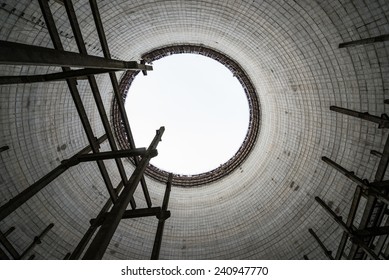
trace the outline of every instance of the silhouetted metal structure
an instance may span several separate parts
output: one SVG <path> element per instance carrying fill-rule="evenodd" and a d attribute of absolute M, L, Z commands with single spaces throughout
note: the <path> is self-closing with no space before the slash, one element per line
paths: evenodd
<path fill-rule="evenodd" d="M 56 1 L 64 6 L 78 47 L 79 53 L 65 51 L 47 0 L 38 0 L 42 14 L 53 44 L 54 49 L 9 42 L 0 41 L 0 64 L 21 65 L 58 66 L 62 68 L 62 72 L 43 75 L 19 76 L 6 76 L 0 77 L 0 84 L 30 83 L 56 81 L 66 81 L 87 137 L 89 145 L 69 159 L 62 161 L 60 165 L 0 207 L 0 221 L 6 218 L 27 201 L 68 169 L 83 162 L 95 161 L 98 167 L 110 197 L 95 219 L 91 219 L 91 225 L 73 252 L 65 254 L 64 259 L 79 259 L 94 234 L 98 230 L 95 237 L 83 257 L 85 259 L 101 259 L 121 219 L 156 216 L 159 221 L 156 242 L 160 243 L 162 236 L 161 222 L 171 216 L 167 210 L 168 194 L 164 196 L 163 207 L 153 207 L 143 174 L 149 163 L 150 159 L 158 154 L 156 149 L 165 129 L 161 127 L 147 150 L 143 148 L 136 148 L 122 99 L 118 98 L 119 110 L 130 149 L 124 150 L 118 150 L 95 77 L 94 75 L 108 73 L 112 84 L 115 96 L 120 97 L 117 78 L 114 71 L 123 70 L 142 71 L 145 75 L 152 67 L 141 62 L 112 59 L 109 50 L 97 4 L 95 0 L 90 0 L 90 5 L 97 31 L 103 51 L 104 57 L 92 56 L 88 54 L 71 0 Z M 77 87 L 77 79 L 87 79 L 89 83 L 106 134 L 97 139 L 94 134 Z M 20 259 L 25 258 L 33 251 L 34 247 L 42 242 L 42 238 L 55 226 L 51 223 L 42 233 L 34 237 L 33 242 L 20 254 L 6 237 L 13 232 L 15 228 L 11 228 L 4 233 L 0 233 L 0 259 Z M 118 186 L 114 188 L 104 163 L 105 159 L 114 159 L 116 163 L 121 179 Z M 136 205 L 133 195 L 140 182 L 148 208 L 144 209 L 136 209 Z M 128 179 L 122 161 L 123 157 L 131 157 L 135 163 L 135 170 Z M 100 144 L 107 140 L 112 151 L 106 152 L 100 152 Z M 6 151 L 10 147 L 2 146 L 0 152 Z M 170 193 L 171 178 L 168 184 L 167 193 Z M 153 251 L 153 258 L 158 258 L 158 254 Z M 127 210 L 127 205 L 131 204 L 132 210 Z M 37 256 L 33 254 L 27 259 L 33 259 Z M 70 67 L 82 68 L 74 70 Z"/>
<path fill-rule="evenodd" d="M 336 254 L 334 258 L 330 252 L 319 239 L 312 229 L 308 230 L 314 237 L 325 254 L 329 259 L 389 259 L 389 219 L 388 215 L 389 193 L 389 181 L 384 181 L 384 177 L 389 161 L 389 135 L 382 152 L 373 150 L 369 152 L 380 159 L 375 175 L 374 182 L 370 182 L 366 179 L 359 178 L 354 172 L 348 170 L 332 160 L 326 157 L 322 157 L 322 160 L 355 183 L 356 185 L 355 191 L 347 219 L 345 220 L 339 216 L 319 197 L 314 198 L 342 229 L 343 233 Z M 378 128 L 389 128 L 389 117 L 384 113 L 380 117 L 372 115 L 366 112 L 359 112 L 334 106 L 330 106 L 330 110 L 372 122 L 378 124 Z M 358 226 L 354 225 L 355 219 L 357 212 L 362 210 L 363 215 Z M 360 203 L 363 198 L 366 203 Z M 306 254 L 303 258 L 307 259 Z M 348 248 L 348 252 L 344 251 Z M 348 247 L 348 242 L 351 242 Z"/>

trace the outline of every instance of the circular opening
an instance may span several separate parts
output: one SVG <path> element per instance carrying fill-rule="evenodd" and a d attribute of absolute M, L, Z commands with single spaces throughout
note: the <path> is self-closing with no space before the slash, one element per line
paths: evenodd
<path fill-rule="evenodd" d="M 216 60 L 197 54 L 177 54 L 162 58 L 153 62 L 154 70 L 149 72 L 147 76 L 138 75 L 129 88 L 125 102 L 125 107 L 137 147 L 148 147 L 155 134 L 155 130 L 161 126 L 165 126 L 166 130 L 163 137 L 163 141 L 158 144 L 158 156 L 151 159 L 151 164 L 160 169 L 182 175 L 194 175 L 210 171 L 222 165 L 235 155 L 244 141 L 249 126 L 249 108 L 244 89 L 232 72 Z"/>
<path fill-rule="evenodd" d="M 137 76 L 139 72 L 129 71 L 125 72 L 118 86 L 124 103 L 128 97 L 128 113 L 129 119 L 137 147 L 148 146 L 155 135 L 155 130 L 162 126 L 166 126 L 166 131 L 158 147 L 159 155 L 148 165 L 145 174 L 161 182 L 166 182 L 169 172 L 173 172 L 173 185 L 183 187 L 192 187 L 210 183 L 222 178 L 237 169 L 247 157 L 255 144 L 260 126 L 260 108 L 255 89 L 247 75 L 237 62 L 219 52 L 201 45 L 175 45 L 156 49 L 143 55 L 142 59 L 149 63 L 153 63 L 154 71 L 149 72 L 147 77 Z M 121 149 L 131 149 L 116 97 L 112 104 L 112 120 L 116 136 Z M 200 72 L 193 73 L 195 67 L 188 67 L 188 63 L 169 65 L 166 61 L 178 59 L 183 63 L 182 56 L 177 54 L 188 54 L 198 62 L 202 60 L 207 60 L 219 68 L 210 72 L 201 62 Z M 235 89 L 233 96 L 227 96 L 225 87 L 226 83 L 225 78 L 221 84 L 216 81 L 218 76 L 225 72 L 229 80 L 236 84 L 226 87 Z M 218 154 L 223 154 L 224 158 L 217 158 L 214 153 L 226 144 L 231 149 L 229 153 L 225 150 Z M 200 88 L 199 77 L 209 72 L 209 81 L 202 84 L 205 88 Z M 192 166 L 195 160 L 188 157 L 191 153 L 197 156 L 199 164 L 197 170 Z M 142 86 L 139 93 L 134 92 L 134 87 L 143 80 L 147 89 Z M 150 77 L 160 74 L 168 76 L 160 79 L 156 82 L 151 82 Z M 168 90 L 163 93 L 161 83 L 168 80 L 172 81 L 168 85 Z M 162 154 L 168 158 L 169 165 L 158 162 L 158 158 L 163 159 Z M 212 150 L 201 154 L 204 148 L 198 148 L 201 143 Z M 198 136 L 197 140 L 182 140 L 185 133 L 191 138 Z M 223 108 L 229 113 L 223 116 L 216 111 Z M 218 159 L 212 165 L 207 165 L 210 157 Z M 189 119 L 183 119 L 190 111 L 196 114 Z M 226 133 L 218 140 L 214 141 L 215 134 Z M 235 138 L 235 146 L 227 142 L 229 138 Z M 173 152 L 163 151 L 169 145 L 173 147 Z M 169 159 L 169 154 L 175 154 L 179 159 Z M 240 97 L 240 101 L 233 101 L 228 97 Z M 173 121 L 181 125 L 174 131 Z M 237 110 L 239 104 L 246 106 L 242 111 Z M 186 163 L 190 163 L 190 169 L 182 169 Z M 249 120 L 245 119 L 245 113 L 248 107 Z M 239 128 L 232 128 L 235 122 L 240 123 Z M 174 116 L 172 121 L 166 119 L 167 115 Z M 186 83 L 180 75 L 191 80 Z M 151 123 L 150 129 L 144 126 L 147 122 Z M 231 108 L 224 103 L 233 103 Z M 215 123 L 214 117 L 222 122 Z M 144 100 L 137 101 L 137 95 Z M 183 100 L 182 105 L 178 104 L 178 100 Z M 135 111 L 142 115 L 134 116 Z M 178 167 L 174 167 L 173 163 L 178 163 Z M 210 123 L 211 127 L 204 129 Z M 243 89 L 244 95 L 239 93 Z M 172 144 L 175 140 L 179 144 Z M 158 116 L 154 112 L 160 112 Z M 242 143 L 242 134 L 244 139 Z"/>

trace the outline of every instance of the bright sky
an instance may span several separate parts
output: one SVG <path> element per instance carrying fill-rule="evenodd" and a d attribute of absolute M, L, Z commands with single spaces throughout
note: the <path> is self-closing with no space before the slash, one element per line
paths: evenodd
<path fill-rule="evenodd" d="M 165 171 L 188 175 L 193 175 L 213 170 L 230 159 L 234 155 L 241 145 L 247 132 L 249 120 L 249 109 L 247 100 L 243 89 L 239 82 L 226 67 L 214 60 L 201 55 L 189 54 L 175 54 L 153 62 L 154 71 L 149 71 L 147 77 L 139 73 L 130 87 L 125 104 L 136 146 L 147 148 L 155 135 L 155 131 L 161 126 L 165 126 L 165 132 L 158 146 L 158 156 L 151 160 L 151 164 Z"/>

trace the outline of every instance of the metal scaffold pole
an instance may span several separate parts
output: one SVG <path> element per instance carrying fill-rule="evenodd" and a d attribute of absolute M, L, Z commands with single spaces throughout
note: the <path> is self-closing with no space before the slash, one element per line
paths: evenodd
<path fill-rule="evenodd" d="M 165 129 L 162 126 L 157 132 L 152 142 L 147 150 L 149 154 L 143 157 L 139 164 L 134 171 L 115 204 L 113 206 L 110 212 L 108 212 L 99 230 L 91 243 L 84 256 L 83 259 L 102 259 L 111 239 L 117 228 L 135 190 L 151 158 L 151 151 L 155 149 L 160 141 Z"/>

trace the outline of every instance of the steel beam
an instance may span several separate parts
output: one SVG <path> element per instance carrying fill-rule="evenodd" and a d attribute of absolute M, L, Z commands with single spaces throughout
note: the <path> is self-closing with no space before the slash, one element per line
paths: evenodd
<path fill-rule="evenodd" d="M 83 77 L 87 75 L 92 75 L 106 73 L 112 71 L 111 69 L 97 69 L 85 68 L 87 69 L 71 70 L 66 72 L 62 72 L 40 75 L 36 75 L 14 76 L 0 76 L 0 84 L 17 84 L 24 83 L 22 84 L 31 83 L 42 82 L 59 81 L 63 81 L 69 78 L 76 78 Z"/>
<path fill-rule="evenodd" d="M 383 254 L 385 259 L 389 259 L 389 246 L 387 246 L 384 253 Z"/>
<path fill-rule="evenodd" d="M 374 182 L 370 183 L 370 185 L 375 187 L 379 189 L 388 189 L 389 187 L 389 180 L 384 180 L 386 181 Z"/>
<path fill-rule="evenodd" d="M 10 227 L 7 231 L 2 234 L 6 237 L 10 234 L 15 230 L 15 227 Z"/>
<path fill-rule="evenodd" d="M 389 235 L 389 226 L 383 226 L 381 227 L 371 228 L 355 230 L 354 232 L 356 235 L 365 237 L 366 236 L 370 237 L 375 236 L 385 235 Z"/>
<path fill-rule="evenodd" d="M 126 210 L 123 215 L 122 218 L 123 219 L 127 219 L 152 216 L 157 216 L 159 215 L 161 211 L 161 207 L 152 207 L 150 208 L 139 209 L 131 210 Z"/>
<path fill-rule="evenodd" d="M 365 181 L 356 176 L 354 172 L 349 171 L 338 164 L 332 160 L 327 157 L 322 157 L 322 160 L 331 166 L 351 180 L 360 185 L 363 187 L 368 188 L 368 183 Z"/>
<path fill-rule="evenodd" d="M 377 243 L 374 249 L 374 252 L 378 255 L 382 254 L 382 250 L 383 250 L 387 240 L 389 236 L 389 235 L 383 235 L 379 236 Z M 388 218 L 385 223 L 385 226 L 388 227 L 389 225 L 389 218 Z M 389 248 L 389 245 L 387 245 L 388 246 Z"/>
<path fill-rule="evenodd" d="M 35 236 L 33 242 L 27 248 L 20 256 L 20 259 L 23 259 L 31 250 L 35 248 L 36 245 L 41 244 L 42 240 L 43 237 L 53 228 L 54 224 L 52 223 L 51 223 L 43 230 L 39 236 Z"/>
<path fill-rule="evenodd" d="M 146 149 L 144 148 L 136 148 L 138 149 L 123 150 L 117 151 L 101 152 L 94 154 L 89 154 L 79 155 L 66 160 L 64 160 L 61 162 L 67 166 L 74 166 L 82 162 L 88 162 L 100 160 L 116 159 L 126 157 L 138 156 L 142 156 L 146 155 Z M 152 152 L 151 150 L 151 157 L 154 157 L 158 154 L 157 150 L 153 150 Z"/>
<path fill-rule="evenodd" d="M 372 217 L 374 208 L 377 203 L 377 199 L 373 196 L 369 195 L 367 199 L 360 223 L 358 228 L 361 229 L 365 229 L 368 225 L 371 218 Z M 356 252 L 357 254 L 358 248 L 358 244 L 354 243 L 351 248 L 348 257 L 348 259 L 354 259 Z"/>
<path fill-rule="evenodd" d="M 59 176 L 66 171 L 69 167 L 64 164 L 60 164 L 60 165 L 47 174 L 36 182 L 7 202 L 7 203 L 0 207 L 0 221 L 1 221 L 23 204 L 41 190 Z M 74 156 L 90 152 L 92 146 L 87 146 Z M 96 140 L 98 145 L 106 140 L 106 135 L 105 135 Z"/>
<path fill-rule="evenodd" d="M 382 157 L 383 154 L 380 152 L 375 150 L 371 150 L 370 153 L 370 154 L 374 155 L 378 157 Z"/>
<path fill-rule="evenodd" d="M 17 43 L 0 40 L 0 64 L 13 65 L 25 65 L 48 66 L 70 67 L 89 68 L 120 70 L 152 70 L 151 66 L 139 64 L 135 61 L 123 61 L 103 58 L 98 56 L 84 55 L 77 53 L 56 49 L 52 49 L 48 48 Z"/>
<path fill-rule="evenodd" d="M 354 194 L 352 202 L 347 219 L 346 224 L 347 227 L 351 227 L 353 224 L 358 208 L 362 194 L 362 188 L 358 185 L 357 188 Z M 342 235 L 340 243 L 336 254 L 335 259 L 339 260 L 341 259 L 348 239 L 349 235 L 347 231 L 344 231 Z"/>
<path fill-rule="evenodd" d="M 145 217 L 154 216 L 158 216 L 161 212 L 161 207 L 153 207 L 149 208 L 146 208 L 130 210 L 126 210 L 123 215 L 121 219 L 127 219 Z M 101 226 L 106 216 L 107 215 L 105 215 L 98 219 L 91 219 L 90 223 L 93 225 L 97 226 Z"/>
<path fill-rule="evenodd" d="M 361 221 L 359 225 L 359 229 L 365 229 L 369 224 L 372 218 L 374 210 L 378 207 L 381 207 L 381 211 L 385 211 L 385 207 L 378 206 L 376 198 L 372 196 L 369 196 L 366 204 L 364 212 L 363 212 Z M 380 160 L 375 176 L 375 180 L 374 184 L 381 182 L 384 178 L 388 166 L 389 156 L 389 136 L 388 136 L 383 150 L 383 154 Z M 353 259 L 357 251 L 357 245 L 353 245 L 350 250 L 349 259 Z M 378 221 L 377 220 L 378 224 L 382 221 Z M 386 190 L 386 194 L 388 193 Z"/>
<path fill-rule="evenodd" d="M 137 148 L 136 147 L 128 119 L 120 92 L 117 79 L 115 73 L 109 73 L 115 97 L 117 101 L 118 105 L 119 112 L 123 121 L 125 130 L 129 143 L 131 149 Z M 96 28 L 102 48 L 103 52 L 105 58 L 110 59 L 111 55 L 109 50 L 107 41 L 101 19 L 99 11 L 98 6 L 95 0 L 89 0 L 93 17 L 95 22 Z M 149 209 L 152 205 L 149 193 L 147 187 L 146 182 L 142 174 L 141 182 L 142 190 L 144 194 Z M 135 166 L 139 165 L 139 157 L 134 157 Z M 151 69 L 146 69 L 144 70 L 153 70 Z"/>
<path fill-rule="evenodd" d="M 380 117 L 373 115 L 368 114 L 370 113 L 364 112 L 360 112 L 335 106 L 330 106 L 330 110 L 340 113 L 355 117 L 379 124 L 378 128 L 389 128 L 389 118 L 386 114 L 382 114 L 381 117 Z"/>
<path fill-rule="evenodd" d="M 66 79 L 67 83 L 78 113 L 80 117 L 82 125 L 85 131 L 86 135 L 94 153 L 97 153 L 99 150 L 99 146 L 95 144 L 94 138 L 94 134 L 89 121 L 77 87 L 75 79 Z M 38 0 L 39 4 L 55 49 L 60 51 L 64 50 L 62 43 L 53 18 L 50 8 L 48 4 L 47 0 Z M 103 161 L 97 161 L 97 164 L 106 186 L 106 187 L 113 202 L 117 200 L 117 195 L 114 190 L 113 186 Z M 62 70 L 65 72 L 71 70 L 67 67 L 62 67 Z"/>
<path fill-rule="evenodd" d="M 369 44 L 379 42 L 389 41 L 389 34 L 385 34 L 385 35 L 376 36 L 374 37 L 368 38 L 352 41 L 341 43 L 339 44 L 339 48 L 344 48 L 354 46 Z"/>
<path fill-rule="evenodd" d="M 119 158 L 128 157 L 141 156 L 145 156 L 147 152 L 145 148 L 136 148 L 138 149 L 123 150 L 106 152 L 102 152 L 95 154 L 80 155 L 76 158 L 81 162 L 85 162 L 98 160 L 102 160 Z M 158 153 L 156 149 L 155 149 L 150 152 L 150 157 L 154 157 L 158 155 Z"/>
<path fill-rule="evenodd" d="M 381 201 L 389 205 L 389 198 L 380 192 L 381 191 L 372 185 L 366 180 L 364 180 L 356 176 L 355 173 L 347 170 L 335 162 L 330 159 L 326 157 L 322 157 L 322 160 L 328 164 L 333 167 L 348 178 L 359 185 L 371 195 L 375 197 Z"/>
<path fill-rule="evenodd" d="M 312 235 L 324 252 L 325 254 L 328 258 L 328 259 L 333 260 L 334 260 L 333 256 L 332 255 L 332 251 L 327 250 L 327 249 L 324 244 L 319 238 L 316 234 L 312 229 L 310 229 L 308 230 L 311 235 Z"/>
<path fill-rule="evenodd" d="M 378 166 L 375 176 L 375 182 L 379 182 L 383 180 L 389 163 L 389 136 L 388 136 L 386 141 L 384 147 Z"/>
<path fill-rule="evenodd" d="M 375 260 L 379 260 L 379 257 L 364 243 L 362 239 L 354 237 L 351 237 L 350 241 L 354 243 L 358 246 L 371 258 Z"/>
<path fill-rule="evenodd" d="M 156 260 L 159 259 L 159 255 L 161 246 L 164 227 L 165 221 L 170 215 L 168 216 L 164 216 L 167 211 L 168 205 L 171 189 L 173 175 L 171 172 L 169 175 L 165 193 L 162 206 L 161 215 L 158 222 L 158 225 L 156 234 L 153 248 L 151 258 L 152 260 Z"/>
<path fill-rule="evenodd" d="M 87 76 L 93 94 L 96 105 L 98 110 L 105 130 L 107 134 L 110 146 L 113 151 L 118 151 L 117 147 L 105 109 L 98 86 L 95 77 L 92 75 Z M 74 36 L 80 53 L 86 55 L 88 54 L 78 21 L 75 12 L 74 7 L 71 0 L 65 0 L 64 3 L 65 7 Z M 127 182 L 127 176 L 122 163 L 121 159 L 115 159 L 121 178 L 124 184 L 128 183 Z M 130 203 L 133 209 L 137 207 L 134 199 L 133 198 Z"/>
<path fill-rule="evenodd" d="M 367 254 L 372 258 L 374 259 L 378 259 L 378 257 L 363 241 L 359 236 L 355 235 L 355 234 L 352 229 L 345 224 L 340 216 L 336 215 L 336 213 L 323 201 L 318 197 L 315 197 L 315 199 L 333 218 L 338 225 L 343 228 L 343 230 L 347 232 L 350 236 L 350 240 L 354 243 L 361 247 L 365 252 Z"/>
<path fill-rule="evenodd" d="M 151 158 L 150 156 L 144 156 L 139 164 L 131 176 L 127 184 L 118 198 L 116 202 L 113 206 L 111 210 L 106 216 L 100 229 L 97 233 L 94 239 L 91 243 L 84 256 L 83 259 L 102 259 L 103 256 L 114 234 L 129 203 L 132 196 L 135 191 L 146 168 Z M 147 151 L 150 153 L 152 150 L 156 148 L 164 132 L 164 127 L 161 127 L 157 132 L 154 138 Z"/>
<path fill-rule="evenodd" d="M 333 218 L 338 224 L 341 228 L 342 227 L 344 231 L 348 232 L 349 234 L 353 234 L 352 230 L 345 224 L 340 216 L 336 215 L 336 213 L 322 200 L 318 197 L 316 195 L 315 200 L 333 217 Z"/>
<path fill-rule="evenodd" d="M 9 149 L 9 146 L 3 146 L 1 147 L 0 148 L 0 152 L 1 152 L 5 151 Z"/>

